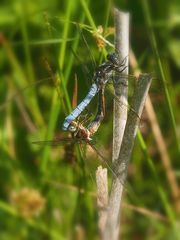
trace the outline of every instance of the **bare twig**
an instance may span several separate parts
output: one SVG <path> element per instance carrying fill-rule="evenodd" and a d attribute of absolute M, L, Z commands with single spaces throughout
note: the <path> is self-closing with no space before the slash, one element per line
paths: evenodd
<path fill-rule="evenodd" d="M 105 223 L 106 223 L 107 213 L 106 208 L 107 210 L 108 198 L 108 187 L 107 174 L 107 170 L 105 167 L 104 169 L 100 166 L 99 166 L 96 172 L 96 176 L 97 192 L 97 203 L 99 219 L 98 220 L 98 225 L 101 237 L 104 231 Z"/>
<path fill-rule="evenodd" d="M 113 136 L 113 158 L 112 156 L 113 165 L 116 165 L 116 161 L 118 157 L 122 141 L 127 118 L 128 94 L 128 86 L 127 77 L 119 81 L 116 76 L 115 82 L 114 84 L 115 94 L 119 100 L 114 101 L 114 113 Z M 122 185 L 119 180 L 117 185 L 115 181 L 113 181 L 110 199 L 109 203 L 107 221 L 105 230 L 103 235 L 103 239 L 111 239 L 113 240 L 118 238 L 120 227 L 120 217 L 119 213 L 123 189 L 123 185 Z M 115 44 L 116 50 L 119 54 L 120 59 L 128 58 L 126 62 L 127 67 L 124 71 L 125 74 L 128 74 L 128 62 L 129 40 L 129 13 L 120 12 L 118 9 L 114 9 L 115 32 Z M 121 102 L 124 103 L 120 106 L 117 102 Z"/>
<path fill-rule="evenodd" d="M 128 116 L 127 122 L 124 135 L 122 142 L 121 150 L 116 163 L 117 164 L 116 173 L 120 174 L 120 179 L 123 183 L 124 182 L 126 178 L 127 166 L 128 161 L 129 161 L 137 131 L 140 119 L 139 117 L 141 116 L 144 106 L 145 102 L 151 83 L 152 79 L 152 75 L 150 74 L 141 74 L 137 82 L 133 96 L 131 105 L 138 115 L 138 116 L 131 111 L 129 111 Z"/>
<path fill-rule="evenodd" d="M 118 75 L 116 75 L 114 83 L 114 87 L 116 98 L 114 102 L 114 106 L 113 139 L 113 156 L 112 161 L 116 160 L 119 153 L 119 152 L 123 136 L 127 118 L 128 94 L 128 82 L 127 78 L 125 78 L 121 77 L 121 81 L 119 78 L 118 80 Z M 119 54 L 120 61 L 121 60 L 126 58 L 126 63 L 127 68 L 123 71 L 124 75 L 128 75 L 128 62 L 129 40 L 129 14 L 127 13 L 121 12 L 117 9 L 114 9 L 115 33 L 115 44 L 116 50 Z M 120 107 L 119 102 L 122 102 L 121 106 Z"/>
<path fill-rule="evenodd" d="M 128 82 L 127 78 L 122 78 L 121 76 L 121 82 L 119 78 L 118 80 L 118 76 L 119 75 L 115 76 L 114 87 L 115 91 L 116 99 L 114 102 L 114 108 L 113 129 L 113 142 L 112 161 L 114 162 L 117 157 L 118 157 L 121 144 L 123 136 L 127 118 L 128 94 Z M 119 62 L 126 58 L 126 63 L 125 63 L 127 67 L 123 70 L 124 75 L 128 75 L 128 63 L 129 41 L 129 14 L 127 13 L 121 12 L 117 9 L 115 7 L 114 11 L 115 31 L 116 31 L 115 36 L 115 42 L 116 52 L 118 52 L 119 58 Z M 120 205 L 120 201 L 122 193 L 123 187 L 119 185 L 119 188 L 117 192 L 117 197 L 119 204 L 119 206 L 115 211 L 119 212 Z M 119 103 L 119 102 L 122 102 L 121 107 Z M 106 231 L 106 229 L 104 229 L 104 234 Z M 104 236 L 101 237 L 104 238 Z M 116 206 L 117 208 L 117 203 Z"/>
<path fill-rule="evenodd" d="M 120 211 L 120 204 L 123 187 L 122 183 L 125 182 L 128 165 L 133 147 L 135 138 L 137 131 L 140 118 L 145 102 L 146 97 L 151 83 L 152 77 L 150 74 L 144 74 L 139 77 L 132 100 L 132 108 L 137 112 L 138 116 L 131 111 L 129 111 L 128 117 L 123 138 L 119 156 L 114 163 L 114 169 L 116 176 L 114 177 L 109 203 L 108 215 L 107 219 L 106 230 L 104 235 L 104 239 L 110 239 L 114 240 L 118 239 L 119 230 L 120 226 L 119 222 L 120 216 L 119 209 Z"/>

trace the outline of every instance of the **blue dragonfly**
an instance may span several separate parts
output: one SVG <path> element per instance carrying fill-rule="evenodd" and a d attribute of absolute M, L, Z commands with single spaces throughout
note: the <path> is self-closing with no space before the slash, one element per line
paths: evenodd
<path fill-rule="evenodd" d="M 126 63 L 126 59 L 123 59 L 120 63 L 116 53 L 112 53 L 107 55 L 107 61 L 102 64 L 99 66 L 97 68 L 94 74 L 93 79 L 93 83 L 87 95 L 86 96 L 80 103 L 65 119 L 63 125 L 63 130 L 68 130 L 68 128 L 71 122 L 75 120 L 88 105 L 96 94 L 101 90 L 99 89 L 103 89 L 106 87 L 105 86 L 112 76 L 114 70 L 115 71 L 119 73 L 122 73 L 127 67 L 125 63 Z"/>

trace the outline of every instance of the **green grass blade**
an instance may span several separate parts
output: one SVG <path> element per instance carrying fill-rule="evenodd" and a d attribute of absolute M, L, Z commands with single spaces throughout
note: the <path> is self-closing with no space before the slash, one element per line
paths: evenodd
<path fill-rule="evenodd" d="M 84 10 L 86 16 L 89 22 L 89 23 L 93 29 L 95 32 L 96 30 L 96 25 L 90 12 L 88 6 L 88 1 L 82 0 L 80 0 L 82 6 Z"/>

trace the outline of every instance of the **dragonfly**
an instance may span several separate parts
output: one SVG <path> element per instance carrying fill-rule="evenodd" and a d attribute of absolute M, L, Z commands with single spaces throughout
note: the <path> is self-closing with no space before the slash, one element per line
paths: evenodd
<path fill-rule="evenodd" d="M 98 129 L 100 125 L 102 120 L 101 117 L 98 117 L 101 115 L 99 111 L 103 110 L 101 106 L 99 106 L 99 109 L 94 119 L 91 123 L 87 128 L 83 126 L 80 122 L 74 121 L 71 122 L 69 128 L 68 126 L 68 130 L 71 134 L 71 138 L 57 139 L 53 140 L 39 141 L 33 141 L 32 144 L 43 145 L 58 146 L 63 144 L 69 142 L 73 144 L 88 144 L 98 155 L 103 164 L 105 164 L 111 172 L 113 175 L 117 177 L 115 172 L 113 170 L 108 161 L 98 149 L 92 137 Z M 102 98 L 101 101 L 103 99 L 103 95 L 102 94 Z M 101 105 L 101 104 L 102 103 L 98 104 Z"/>
<path fill-rule="evenodd" d="M 75 120 L 81 113 L 89 104 L 91 101 L 100 90 L 105 88 L 105 86 L 109 80 L 112 76 L 113 72 L 115 71 L 119 73 L 123 72 L 127 67 L 125 64 L 126 60 L 126 58 L 124 59 L 120 62 L 116 53 L 111 53 L 107 55 L 107 61 L 100 65 L 99 65 L 94 74 L 93 78 L 93 82 L 94 82 L 90 88 L 90 89 L 87 95 L 86 96 L 80 103 L 65 119 L 63 125 L 63 130 L 68 130 L 68 128 L 71 122 Z M 105 90 L 101 91 L 104 92 L 104 91 Z"/>

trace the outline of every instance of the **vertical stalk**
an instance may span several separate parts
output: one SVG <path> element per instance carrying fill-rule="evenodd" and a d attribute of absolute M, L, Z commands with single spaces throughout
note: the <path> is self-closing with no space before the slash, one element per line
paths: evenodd
<path fill-rule="evenodd" d="M 115 76 L 114 86 L 116 98 L 116 101 L 114 101 L 113 137 L 113 149 L 112 158 L 114 167 L 118 158 L 122 141 L 127 118 L 128 94 L 128 83 L 127 78 L 118 79 L 118 76 Z M 119 180 L 115 181 L 114 178 L 112 185 L 111 195 L 110 195 L 106 227 L 104 232 L 103 239 L 109 239 L 114 240 L 118 239 L 120 228 L 120 214 L 119 216 L 122 194 L 123 190 L 123 186 Z M 116 50 L 119 54 L 120 61 L 125 58 L 127 59 L 126 62 L 127 68 L 123 71 L 124 75 L 128 74 L 128 63 L 129 41 L 129 13 L 125 13 L 118 10 L 119 9 L 114 9 L 115 33 L 115 46 Z M 123 103 L 120 105 L 119 103 Z"/>
<path fill-rule="evenodd" d="M 140 120 L 141 115 L 144 107 L 146 98 L 151 84 L 152 79 L 152 75 L 150 74 L 141 74 L 136 84 L 136 85 L 133 96 L 131 106 L 133 110 L 134 111 L 129 111 L 126 125 L 122 142 L 120 153 L 117 160 L 116 161 L 116 175 L 118 176 L 118 180 L 119 180 L 124 183 L 126 179 L 128 165 L 133 147 L 135 138 L 137 133 L 138 127 Z M 136 112 L 137 114 L 133 113 Z"/>
<path fill-rule="evenodd" d="M 105 230 L 105 226 L 107 218 L 107 214 L 108 196 L 108 183 L 107 174 L 107 170 L 106 168 L 102 168 L 100 165 L 96 171 L 96 175 L 97 193 L 97 199 L 98 217 L 98 226 L 101 238 L 102 238 L 104 230 Z"/>
<path fill-rule="evenodd" d="M 113 164 L 114 166 L 114 170 L 116 175 L 113 180 L 112 188 L 110 196 L 108 212 L 106 227 L 103 240 L 113 239 L 111 240 L 117 240 L 119 235 L 120 227 L 120 207 L 123 188 L 122 182 L 123 184 L 126 180 L 128 165 L 131 155 L 140 119 L 148 92 L 152 79 L 151 74 L 144 74 L 139 77 L 133 96 L 132 101 L 132 108 L 134 111 L 129 111 L 128 116 L 121 147 L 120 152 L 118 157 Z M 133 113 L 136 112 L 137 114 Z"/>
<path fill-rule="evenodd" d="M 113 156 L 112 161 L 114 162 L 117 158 L 119 154 L 121 144 L 123 136 L 127 118 L 128 94 L 128 79 L 126 78 L 121 77 L 121 79 L 118 78 L 118 75 L 115 75 L 114 87 L 116 98 L 114 102 L 114 108 L 113 129 Z M 115 45 L 116 51 L 119 55 L 119 60 L 121 61 L 126 58 L 126 63 L 125 63 L 127 67 L 123 72 L 124 76 L 128 74 L 128 66 L 129 44 L 129 13 L 120 12 L 118 9 L 114 9 L 115 32 Z M 122 103 L 121 105 L 118 103 Z"/>

